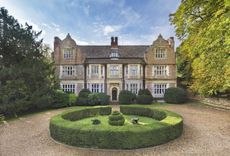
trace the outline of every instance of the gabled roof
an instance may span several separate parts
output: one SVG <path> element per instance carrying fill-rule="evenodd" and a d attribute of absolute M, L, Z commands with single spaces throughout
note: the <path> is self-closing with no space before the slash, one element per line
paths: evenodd
<path fill-rule="evenodd" d="M 119 58 L 143 58 L 144 56 L 144 54 L 149 46 L 145 45 L 131 45 L 125 46 L 127 45 L 120 45 L 122 46 L 118 46 Z M 83 54 L 85 54 L 86 58 L 109 58 L 111 51 L 111 46 L 78 46 L 78 47 Z"/>

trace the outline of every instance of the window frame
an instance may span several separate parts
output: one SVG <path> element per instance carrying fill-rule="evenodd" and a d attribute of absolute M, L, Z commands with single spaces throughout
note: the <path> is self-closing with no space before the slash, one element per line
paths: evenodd
<path fill-rule="evenodd" d="M 154 65 L 152 70 L 153 76 L 169 76 L 168 65 Z"/>
<path fill-rule="evenodd" d="M 76 84 L 71 84 L 73 83 L 69 84 L 61 84 L 61 87 L 64 92 L 69 93 L 75 93 L 76 91 Z"/>
<path fill-rule="evenodd" d="M 156 48 L 155 53 L 155 59 L 166 59 L 167 57 L 167 48 Z"/>
<path fill-rule="evenodd" d="M 75 74 L 75 66 L 72 66 L 66 65 L 62 67 L 62 75 L 65 76 L 74 76 Z"/>
<path fill-rule="evenodd" d="M 63 58 L 68 60 L 69 59 L 73 59 L 74 58 L 73 49 L 69 48 L 65 48 L 63 51 Z"/>

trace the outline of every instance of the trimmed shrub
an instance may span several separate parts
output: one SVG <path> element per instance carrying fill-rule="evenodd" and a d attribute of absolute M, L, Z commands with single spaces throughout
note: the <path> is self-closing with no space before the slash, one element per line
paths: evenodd
<path fill-rule="evenodd" d="M 86 106 L 90 104 L 89 103 L 88 97 L 91 92 L 87 89 L 83 89 L 79 92 L 78 97 L 76 101 L 76 105 Z"/>
<path fill-rule="evenodd" d="M 123 115 L 118 111 L 113 111 L 111 115 L 109 115 L 109 121 L 108 121 L 110 125 L 116 126 L 120 126 L 124 125 L 125 119 Z"/>
<path fill-rule="evenodd" d="M 69 103 L 69 98 L 68 94 L 64 92 L 61 90 L 56 90 L 54 93 L 51 107 L 54 108 L 58 108 L 67 107 Z"/>
<path fill-rule="evenodd" d="M 76 104 L 77 96 L 77 95 L 73 93 L 69 93 L 68 95 L 69 101 L 69 106 L 72 106 Z"/>
<path fill-rule="evenodd" d="M 90 93 L 88 96 L 87 100 L 85 102 L 88 104 L 84 104 L 89 106 L 102 105 L 107 105 L 109 104 L 109 100 L 110 96 L 109 96 L 104 93 Z"/>
<path fill-rule="evenodd" d="M 151 95 L 152 96 L 151 92 L 147 89 L 141 89 L 138 91 L 138 95 Z"/>
<path fill-rule="evenodd" d="M 87 98 L 90 93 L 91 93 L 89 89 L 82 89 L 79 93 L 78 97 L 79 95 L 79 97 L 83 97 Z"/>
<path fill-rule="evenodd" d="M 153 100 L 153 99 L 152 95 L 148 95 L 142 94 L 144 95 L 138 95 L 136 99 L 136 102 L 139 104 L 152 104 Z"/>
<path fill-rule="evenodd" d="M 156 120 L 161 120 L 165 118 L 166 118 L 166 113 L 163 113 L 165 112 L 160 110 L 147 108 L 143 107 L 131 106 L 122 106 L 121 105 L 120 110 L 123 114 L 129 115 L 133 115 L 144 116 L 152 118 Z"/>
<path fill-rule="evenodd" d="M 139 104 L 152 104 L 153 100 L 153 97 L 151 93 L 148 89 L 140 89 L 138 93 L 138 95 L 136 99 L 136 102 Z"/>
<path fill-rule="evenodd" d="M 110 96 L 104 93 L 99 93 L 97 94 L 98 100 L 100 105 L 108 105 L 110 102 Z"/>
<path fill-rule="evenodd" d="M 184 89 L 180 88 L 173 87 L 171 88 L 166 89 L 164 96 L 164 98 L 165 102 L 169 103 L 178 104 L 184 103 L 188 100 L 186 91 Z"/>
<path fill-rule="evenodd" d="M 88 95 L 88 105 L 92 106 L 99 105 L 99 101 L 97 95 L 97 93 L 92 93 Z"/>
<path fill-rule="evenodd" d="M 93 119 L 91 120 L 93 125 L 97 125 L 101 123 L 101 121 L 97 119 Z"/>
<path fill-rule="evenodd" d="M 136 99 L 136 95 L 130 91 L 126 90 L 122 90 L 119 94 L 119 103 L 122 104 L 130 104 L 134 103 Z"/>
<path fill-rule="evenodd" d="M 62 117 L 63 119 L 73 121 L 79 120 L 87 117 L 93 117 L 97 115 L 107 115 L 111 114 L 111 107 L 95 107 L 93 108 L 86 108 L 78 110 L 71 111 L 63 114 Z"/>

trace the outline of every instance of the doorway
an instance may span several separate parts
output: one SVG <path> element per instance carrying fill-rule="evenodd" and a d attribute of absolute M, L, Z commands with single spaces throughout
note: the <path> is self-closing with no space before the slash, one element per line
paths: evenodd
<path fill-rule="evenodd" d="M 112 90 L 112 101 L 117 101 L 117 93 L 118 91 L 116 87 L 113 87 Z"/>

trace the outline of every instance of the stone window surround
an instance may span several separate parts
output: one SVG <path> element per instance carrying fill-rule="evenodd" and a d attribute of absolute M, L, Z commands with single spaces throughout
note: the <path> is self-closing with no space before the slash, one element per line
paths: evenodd
<path fill-rule="evenodd" d="M 75 75 L 75 66 L 71 65 L 66 65 L 62 66 L 61 70 L 62 68 L 62 73 L 61 71 L 62 75 L 63 76 L 71 76 Z"/>
<path fill-rule="evenodd" d="M 155 76 L 169 76 L 169 66 L 167 65 L 153 65 L 152 68 L 152 75 Z"/>
<path fill-rule="evenodd" d="M 153 83 L 152 86 L 152 93 L 153 97 L 162 98 L 164 95 L 166 89 L 169 88 L 169 84 L 167 83 Z"/>
<path fill-rule="evenodd" d="M 167 48 L 159 47 L 161 48 L 156 48 L 155 51 L 154 55 L 155 53 L 155 59 L 166 59 L 167 57 Z"/>
<path fill-rule="evenodd" d="M 102 83 L 89 83 L 88 82 L 87 87 L 92 93 L 97 93 L 104 92 L 104 84 Z"/>
<path fill-rule="evenodd" d="M 73 49 L 69 48 L 64 48 L 63 51 L 63 58 L 66 59 L 73 59 L 74 56 Z"/>
<path fill-rule="evenodd" d="M 73 83 L 69 84 L 61 84 L 61 87 L 64 92 L 67 92 L 76 93 L 76 84 L 71 84 Z"/>

